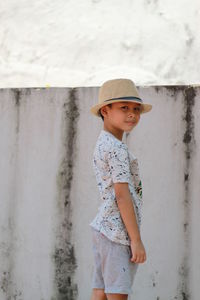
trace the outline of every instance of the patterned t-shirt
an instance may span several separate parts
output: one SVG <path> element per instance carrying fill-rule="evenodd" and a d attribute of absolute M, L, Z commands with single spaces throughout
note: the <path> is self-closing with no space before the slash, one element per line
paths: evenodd
<path fill-rule="evenodd" d="M 114 188 L 114 183 L 119 182 L 127 182 L 129 187 L 130 194 L 131 194 L 136 216 L 137 223 L 140 231 L 141 219 L 141 208 L 143 203 L 142 198 L 142 185 L 139 173 L 138 160 L 128 149 L 128 145 L 118 139 L 111 133 L 102 129 L 96 144 L 93 155 L 93 166 L 102 202 L 99 208 L 96 216 L 89 225 L 103 234 L 112 241 L 126 245 L 130 245 L 130 239 L 126 228 L 121 216 L 117 203 Z"/>

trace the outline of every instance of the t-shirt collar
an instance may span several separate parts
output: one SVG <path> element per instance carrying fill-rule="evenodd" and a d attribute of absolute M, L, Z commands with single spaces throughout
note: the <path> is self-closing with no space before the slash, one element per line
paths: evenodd
<path fill-rule="evenodd" d="M 110 132 L 103 129 L 100 131 L 104 134 L 106 134 L 113 138 L 113 139 L 119 143 L 125 145 L 126 146 L 128 145 L 117 138 Z"/>

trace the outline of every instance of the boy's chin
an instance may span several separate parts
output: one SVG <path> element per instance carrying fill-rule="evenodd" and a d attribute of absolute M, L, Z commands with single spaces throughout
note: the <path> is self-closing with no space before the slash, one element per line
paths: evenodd
<path fill-rule="evenodd" d="M 124 132 L 129 133 L 134 129 L 132 128 L 130 129 L 125 129 Z"/>
<path fill-rule="evenodd" d="M 127 127 L 124 131 L 129 133 L 130 132 L 133 130 L 134 130 L 134 129 L 137 125 L 138 124 L 133 124 L 135 125 L 128 128 Z"/>

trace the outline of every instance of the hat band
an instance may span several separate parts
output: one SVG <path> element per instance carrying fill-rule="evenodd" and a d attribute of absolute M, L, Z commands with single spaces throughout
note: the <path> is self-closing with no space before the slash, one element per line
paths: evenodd
<path fill-rule="evenodd" d="M 136 100 L 142 103 L 143 103 L 141 99 L 137 97 L 129 96 L 127 97 L 112 98 L 107 100 L 104 100 L 104 102 L 106 102 L 112 100 L 126 99 L 129 100 L 138 99 Z"/>

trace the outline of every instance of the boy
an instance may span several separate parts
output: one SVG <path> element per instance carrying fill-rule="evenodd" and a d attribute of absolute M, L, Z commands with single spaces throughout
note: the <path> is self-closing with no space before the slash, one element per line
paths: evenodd
<path fill-rule="evenodd" d="M 153 106 L 149 104 L 144 104 L 138 93 L 134 82 L 128 79 L 114 79 L 105 82 L 99 90 L 99 103 L 90 109 L 91 113 L 102 118 L 104 125 L 98 138 L 94 152 L 93 161 L 93 165 L 102 203 L 95 218 L 90 224 L 92 231 L 92 239 L 94 255 L 93 288 L 91 300 L 124 300 L 128 299 L 128 295 L 133 292 L 131 289 L 138 264 L 146 261 L 146 253 L 140 235 L 142 196 L 142 186 L 139 174 L 137 158 L 128 150 L 128 146 L 122 142 L 123 133 L 131 131 L 139 122 L 141 113 L 149 112 Z"/>

